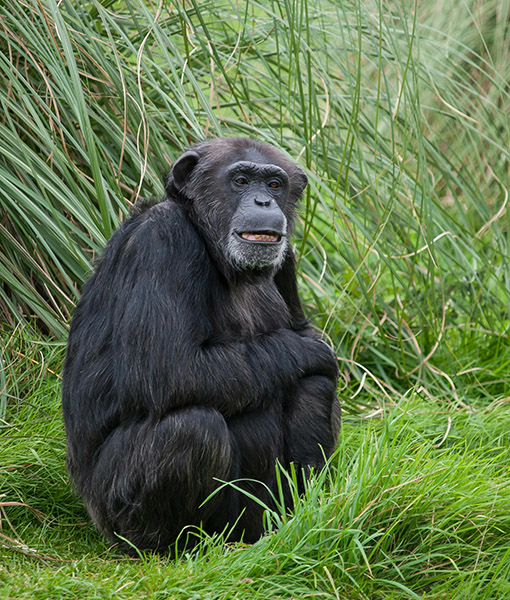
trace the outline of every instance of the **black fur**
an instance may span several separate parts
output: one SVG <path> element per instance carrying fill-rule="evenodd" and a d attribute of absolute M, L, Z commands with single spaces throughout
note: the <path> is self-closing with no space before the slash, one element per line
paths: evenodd
<path fill-rule="evenodd" d="M 272 221 L 292 225 L 296 203 L 307 181 L 303 172 L 275 148 L 247 139 L 225 138 L 199 144 L 183 155 L 166 181 L 167 199 L 134 214 L 113 235 L 85 288 L 72 320 L 63 379 L 63 408 L 68 444 L 68 470 L 95 524 L 114 542 L 121 536 L 139 548 L 157 550 L 173 545 L 183 526 L 200 525 L 208 532 L 220 531 L 238 521 L 230 539 L 252 542 L 263 533 L 262 508 L 228 485 L 202 506 L 203 502 L 222 482 L 252 478 L 275 490 L 275 461 L 287 467 L 293 462 L 298 470 L 320 469 L 335 447 L 340 421 L 339 404 L 335 394 L 338 372 L 333 352 L 309 329 L 297 294 L 294 259 L 285 230 L 275 243 L 245 242 L 237 236 L 233 258 L 226 244 L 233 235 L 232 224 L 250 221 L 252 229 L 267 230 L 265 206 Z M 270 504 L 264 485 L 246 482 L 240 486 Z M 240 169 L 248 169 L 247 184 L 239 177 L 232 183 L 228 174 L 239 161 Z M 275 191 L 267 182 L 281 175 L 281 183 Z M 276 259 L 276 245 L 283 244 L 282 258 Z M 252 203 L 258 212 L 255 221 L 250 214 Z M 237 255 L 248 256 L 247 263 L 239 262 Z"/>

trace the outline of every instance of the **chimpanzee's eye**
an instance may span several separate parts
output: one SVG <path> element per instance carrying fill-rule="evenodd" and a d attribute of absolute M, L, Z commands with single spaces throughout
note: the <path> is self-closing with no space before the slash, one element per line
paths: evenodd
<path fill-rule="evenodd" d="M 278 181 L 274 180 L 268 183 L 269 187 L 276 189 L 280 187 L 280 183 Z"/>
<path fill-rule="evenodd" d="M 243 176 L 239 176 L 234 180 L 236 184 L 241 185 L 246 185 L 248 184 L 248 180 L 247 178 Z"/>

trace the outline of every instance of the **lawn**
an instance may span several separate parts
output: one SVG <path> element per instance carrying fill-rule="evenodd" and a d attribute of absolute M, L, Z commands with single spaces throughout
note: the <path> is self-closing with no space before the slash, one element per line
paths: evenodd
<path fill-rule="evenodd" d="M 497 0 L 439 2 L 319 0 L 146 2 L 28 0 L 0 7 L 1 120 L 0 127 L 0 598 L 177 598 L 488 599 L 510 598 L 510 265 L 508 193 L 510 186 L 510 3 Z M 282 148 L 306 170 L 310 180 L 293 243 L 299 262 L 299 287 L 307 312 L 336 350 L 341 371 L 338 395 L 345 412 L 339 444 L 328 471 L 315 478 L 293 512 L 267 513 L 269 533 L 254 545 L 225 545 L 220 538 L 207 539 L 191 554 L 126 558 L 100 538 L 72 490 L 65 469 L 65 443 L 60 404 L 60 383 L 68 321 L 92 262 L 136 199 L 162 195 L 162 176 L 184 147 L 199 139 L 219 135 L 253 136 Z"/>

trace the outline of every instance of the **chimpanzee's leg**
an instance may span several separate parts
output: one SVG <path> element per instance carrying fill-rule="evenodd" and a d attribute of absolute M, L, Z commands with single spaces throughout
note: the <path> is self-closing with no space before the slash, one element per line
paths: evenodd
<path fill-rule="evenodd" d="M 283 417 L 284 455 L 284 464 L 287 469 L 290 463 L 294 463 L 297 473 L 304 471 L 305 479 L 312 468 L 316 472 L 320 471 L 336 446 L 340 425 L 340 406 L 336 393 L 336 383 L 323 376 L 309 376 L 300 380 L 294 394 L 288 399 L 284 406 Z"/>
<path fill-rule="evenodd" d="M 157 422 L 141 421 L 120 426 L 113 431 L 101 447 L 96 459 L 91 478 L 81 491 L 92 518 L 100 529 L 113 541 L 118 541 L 120 535 L 140 549 L 164 549 L 174 543 L 183 526 L 204 524 L 213 513 L 218 524 L 231 522 L 239 512 L 236 495 L 228 488 L 220 492 L 199 509 L 201 504 L 218 486 L 216 479 L 229 480 L 233 471 L 237 471 L 228 428 L 222 415 L 212 408 L 194 407 L 176 410 Z M 185 538 L 180 537 L 181 546 L 185 546 Z M 122 546 L 129 551 L 129 546 L 121 541 Z"/>
<path fill-rule="evenodd" d="M 277 498 L 275 465 L 278 460 L 282 463 L 283 457 L 282 400 L 275 397 L 268 407 L 239 415 L 227 421 L 231 435 L 233 454 L 236 458 L 237 474 L 232 470 L 232 480 L 240 480 L 235 484 L 245 492 L 238 493 L 239 509 L 242 515 L 231 539 L 242 539 L 249 543 L 256 541 L 264 532 L 263 521 L 264 507 L 275 509 L 273 494 Z M 255 496 L 259 502 L 250 499 L 249 495 Z"/>

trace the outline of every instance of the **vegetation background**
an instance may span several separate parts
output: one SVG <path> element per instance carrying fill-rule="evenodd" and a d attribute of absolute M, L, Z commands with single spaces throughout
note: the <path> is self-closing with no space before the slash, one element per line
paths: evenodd
<path fill-rule="evenodd" d="M 0 302 L 2 347 L 0 357 L 0 598 L 240 598 L 487 599 L 510 598 L 510 269 L 508 193 L 510 181 L 510 0 L 199 0 L 60 0 L 9 0 L 0 4 Z M 342 374 L 339 394 L 346 416 L 330 476 L 316 479 L 293 515 L 269 514 L 273 531 L 253 546 L 225 546 L 220 539 L 207 539 L 194 554 L 127 559 L 108 547 L 91 526 L 66 477 L 64 433 L 60 413 L 59 385 L 68 320 L 93 259 L 139 196 L 162 196 L 162 175 L 184 147 L 201 138 L 219 135 L 253 136 L 283 148 L 307 170 L 311 183 L 303 202 L 295 245 L 299 257 L 300 289 L 310 314 L 336 348 Z"/>

